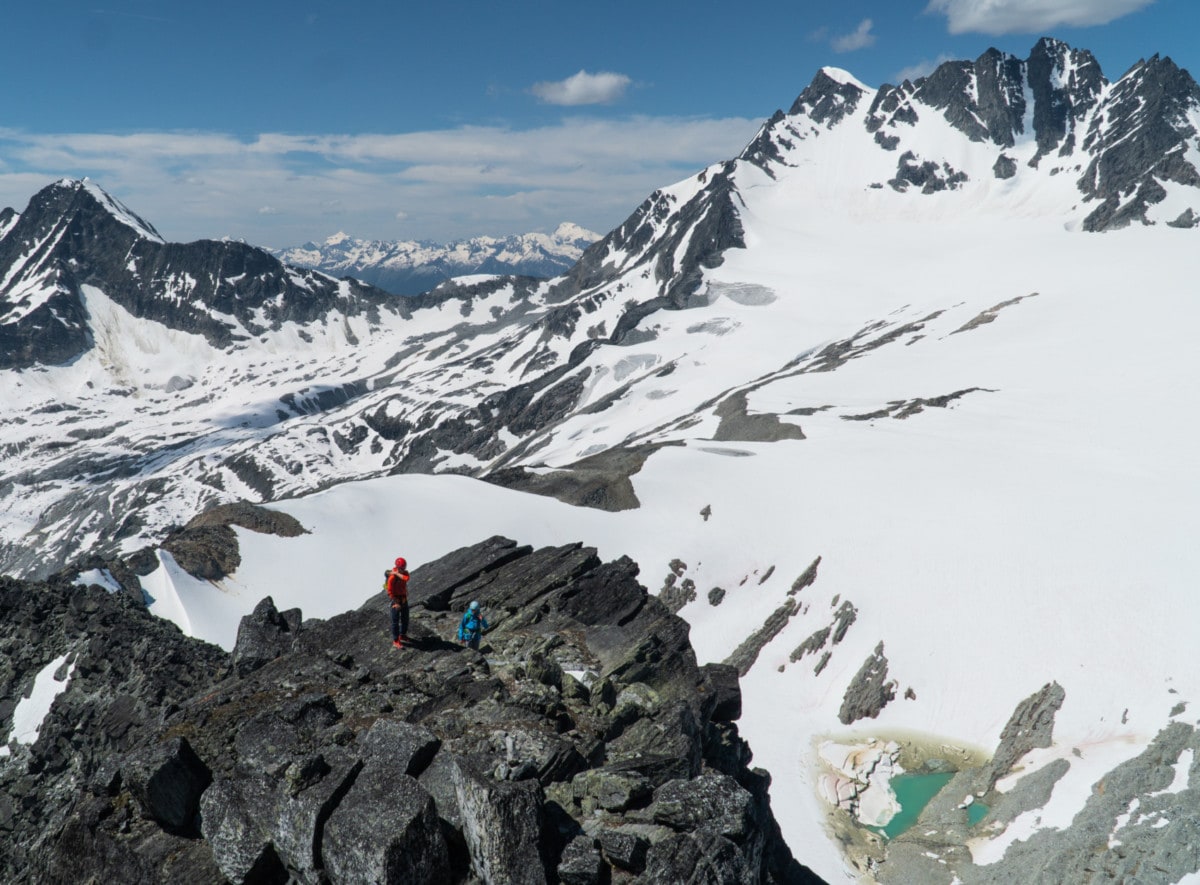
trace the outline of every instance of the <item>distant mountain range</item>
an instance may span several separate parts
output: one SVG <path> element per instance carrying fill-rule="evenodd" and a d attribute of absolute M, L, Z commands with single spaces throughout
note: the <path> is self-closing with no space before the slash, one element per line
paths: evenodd
<path fill-rule="evenodd" d="M 1110 82 L 1089 53 L 1046 38 L 1023 59 L 991 50 L 912 82 L 875 88 L 827 67 L 738 154 L 658 189 L 557 277 L 470 276 L 407 299 L 237 243 L 172 244 L 93 182 L 56 181 L 0 223 L 0 572 L 104 585 L 199 637 L 231 647 L 239 618 L 270 594 L 260 621 L 290 637 L 289 618 L 339 616 L 379 592 L 380 570 L 402 553 L 415 567 L 497 534 L 537 547 L 587 543 L 684 617 L 698 660 L 740 675 L 742 717 L 709 730 L 665 687 L 626 692 L 631 675 L 650 680 L 665 650 L 649 639 L 622 665 L 567 653 L 552 627 L 530 644 L 528 704 L 552 715 L 575 696 L 563 674 L 579 674 L 609 737 L 664 734 L 654 717 L 700 738 L 703 754 L 672 748 L 610 765 L 602 788 L 520 782 L 580 815 L 579 843 L 598 881 L 630 881 L 602 831 L 614 803 L 643 819 L 625 834 L 641 859 L 669 852 L 687 874 L 642 881 L 764 881 L 748 872 L 712 873 L 748 831 L 738 805 L 675 802 L 674 765 L 687 758 L 690 775 L 736 756 L 769 772 L 771 809 L 797 859 L 831 882 L 862 876 L 881 883 L 1179 881 L 1200 872 L 1196 640 L 1200 470 L 1195 453 L 1200 199 L 1200 86 L 1168 58 L 1150 57 Z M 0 767 L 0 844 L 22 844 L 3 796 L 44 796 L 39 778 L 58 777 L 63 814 L 85 784 L 95 795 L 70 834 L 73 850 L 107 858 L 93 822 L 133 853 L 148 827 L 133 798 L 110 768 L 76 771 L 68 740 L 15 746 Z M 472 728 L 433 705 L 414 710 L 360 662 L 386 658 L 316 643 L 342 688 L 324 697 L 351 724 L 413 715 L 468 748 Z M 568 588 L 543 610 L 495 590 L 487 569 L 453 591 L 547 625 L 566 603 L 586 618 L 598 586 L 549 566 L 523 571 L 514 586 Z M 0 740 L 22 721 L 35 685 L 70 667 L 65 639 L 48 629 L 45 647 L 25 648 L 0 685 Z M 342 796 L 313 756 L 286 775 L 298 804 L 322 822 Z M 251 525 L 210 524 L 212 507 L 250 502 L 299 522 L 303 533 L 264 537 Z M 284 858 L 281 833 L 230 822 L 220 854 L 246 844 L 245 860 Z M 506 771 L 557 741 L 514 716 Z M 903 795 L 901 773 L 949 781 L 923 811 Z M 268 672 L 300 702 L 313 687 L 283 664 Z M 84 665 L 60 703 L 83 703 L 97 689 Z M 446 791 L 435 800 L 448 837 L 465 838 Z M 675 831 L 712 811 L 705 840 L 683 844 Z M 169 714 L 137 708 L 140 722 L 171 736 Z M 913 830 L 879 836 L 903 811 L 922 815 Z M 512 664 L 495 655 L 471 661 L 486 676 Z M 632 598 L 613 623 L 632 623 L 643 604 Z M 99 610 L 64 597 L 75 620 Z"/>
<path fill-rule="evenodd" d="M 352 277 L 395 294 L 414 295 L 424 292 L 451 278 L 476 275 L 509 275 L 547 278 L 561 274 L 577 261 L 587 247 L 601 236 L 572 223 L 562 223 L 552 234 L 532 233 L 503 237 L 483 236 L 441 244 L 424 241 L 384 241 L 353 238 L 344 233 L 336 233 L 320 243 L 309 242 L 301 246 L 272 250 L 274 255 L 289 265 L 319 270 L 336 277 Z"/>

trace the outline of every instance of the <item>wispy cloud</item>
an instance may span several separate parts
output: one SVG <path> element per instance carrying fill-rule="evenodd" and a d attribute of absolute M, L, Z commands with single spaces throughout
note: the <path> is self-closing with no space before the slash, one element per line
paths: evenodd
<path fill-rule="evenodd" d="M 974 32 L 996 35 L 1015 33 L 1039 33 L 1061 25 L 1076 26 L 1087 26 L 1104 24 L 1149 6 L 1155 0 L 930 0 L 926 11 L 946 14 L 949 32 L 956 34 Z"/>
<path fill-rule="evenodd" d="M 384 239 L 421 238 L 444 240 L 483 233 L 500 234 L 552 229 L 564 220 L 605 232 L 623 220 L 653 189 L 672 183 L 713 162 L 735 155 L 755 133 L 760 120 L 639 117 L 608 119 L 575 117 L 535 129 L 476 126 L 401 134 L 262 134 L 248 140 L 221 133 L 40 134 L 0 129 L 0 205 L 22 210 L 33 193 L 57 178 L 89 176 L 156 226 L 166 238 L 179 241 L 230 236 L 267 246 L 288 246 L 329 235 L 332 217 L 352 235 Z"/>
<path fill-rule="evenodd" d="M 915 80 L 931 73 L 944 62 L 953 60 L 953 56 L 942 52 L 935 60 L 923 59 L 898 71 L 893 75 L 896 82 L 900 83 L 906 80 Z"/>
<path fill-rule="evenodd" d="M 873 20 L 868 18 L 862 20 L 852 33 L 835 37 L 831 41 L 831 46 L 835 52 L 844 53 L 853 51 L 871 46 L 876 42 L 876 37 L 871 32 L 873 25 Z"/>
<path fill-rule="evenodd" d="M 609 72 L 590 73 L 581 69 L 579 72 L 561 81 L 550 81 L 535 83 L 530 91 L 544 102 L 555 105 L 568 106 L 576 106 L 598 104 L 610 104 L 618 100 L 623 96 L 631 81 L 627 75 Z"/>

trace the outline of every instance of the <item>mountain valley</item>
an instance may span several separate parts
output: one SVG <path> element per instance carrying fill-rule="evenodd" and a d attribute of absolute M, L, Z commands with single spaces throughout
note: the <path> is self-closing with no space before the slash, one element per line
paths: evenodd
<path fill-rule="evenodd" d="M 163 688 L 162 730 L 203 732 L 201 718 L 267 688 L 232 676 L 242 624 L 279 625 L 300 608 L 311 638 L 356 644 L 347 664 L 272 645 L 263 674 L 308 667 L 378 719 L 390 665 L 378 572 L 401 553 L 447 599 L 414 609 L 414 631 L 438 647 L 429 682 L 458 670 L 444 614 L 467 600 L 445 573 L 456 554 L 502 535 L 537 559 L 581 544 L 597 558 L 545 598 L 598 630 L 556 656 L 536 644 L 537 618 L 512 602 L 513 632 L 460 676 L 518 707 L 550 686 L 573 717 L 575 752 L 592 736 L 615 741 L 631 722 L 594 726 L 582 694 L 560 676 L 526 684 L 531 648 L 587 686 L 614 673 L 606 640 L 627 613 L 573 611 L 588 568 L 618 569 L 622 594 L 640 582 L 653 599 L 640 605 L 679 639 L 689 688 L 735 673 L 741 716 L 717 715 L 689 698 L 691 753 L 740 787 L 721 793 L 772 819 L 796 862 L 829 882 L 1195 881 L 1200 874 L 1200 674 L 1195 666 L 1200 475 L 1192 450 L 1200 262 L 1200 87 L 1168 58 L 1151 57 L 1110 83 L 1090 53 L 1044 38 L 1023 60 L 992 50 L 914 81 L 872 89 L 841 69 L 822 68 L 786 112 L 773 115 L 741 154 L 658 190 L 558 276 L 467 276 L 406 297 L 234 242 L 171 243 L 93 181 L 59 180 L 0 218 L 0 391 L 9 416 L 0 429 L 0 572 L 90 612 L 145 605 L 197 662 L 182 685 Z M 11 743 L 0 778 L 54 776 L 54 819 L 63 827 L 72 789 L 87 781 L 96 809 L 128 801 L 95 750 L 72 769 L 66 714 L 53 707 L 60 743 L 19 741 L 16 712 L 45 674 L 92 661 L 96 635 L 68 632 L 10 659 L 0 670 L 0 728 Z M 335 734 L 351 707 L 324 716 L 290 774 L 270 773 L 278 802 L 315 756 L 364 771 L 373 765 L 365 719 Z M 701 843 L 703 826 L 642 785 L 633 825 L 664 869 Z M 710 881 L 801 881 L 781 848 L 735 829 Z M 221 849 L 220 875 L 249 882 L 254 866 L 316 882 L 321 854 L 283 855 L 284 836 L 266 831 L 249 855 Z M 618 863 L 591 833 L 573 850 L 599 858 L 612 881 L 670 881 Z M 904 779 L 931 775 L 943 785 L 922 809 L 901 808 Z M 44 614 L 29 606 L 11 647 L 34 642 Z M 338 621 L 378 629 L 380 649 L 338 633 Z M 491 862 L 459 845 L 457 882 Z M 672 716 L 657 698 L 639 707 L 658 726 Z M 216 841 L 185 825 L 189 852 Z M 885 828 L 905 810 L 918 822 L 901 833 Z M 115 819 L 90 830 L 122 844 Z M 61 704 L 85 704 L 68 676 Z M 147 746 L 162 735 L 138 724 L 136 740 Z M 489 596 L 495 607 L 525 585 Z M 0 829 L 16 811 L 0 803 Z"/>

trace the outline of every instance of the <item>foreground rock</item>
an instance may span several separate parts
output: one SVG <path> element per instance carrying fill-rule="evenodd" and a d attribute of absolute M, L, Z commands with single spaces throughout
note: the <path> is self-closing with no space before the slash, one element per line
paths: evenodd
<path fill-rule="evenodd" d="M 685 623 L 643 590 L 628 559 L 603 564 L 592 550 L 578 545 L 535 550 L 497 537 L 413 572 L 411 644 L 402 652 L 391 647 L 383 597 L 327 621 L 305 621 L 265 600 L 244 622 L 233 654 L 187 639 L 122 596 L 88 589 L 9 584 L 0 595 L 0 635 L 6 647 L 0 727 L 9 728 L 16 700 L 48 662 L 72 653 L 77 673 L 57 700 L 36 741 L 0 761 L 0 868 L 4 881 L 250 882 L 744 883 L 820 881 L 793 859 L 770 812 L 767 773 L 747 767 L 751 754 L 732 721 L 740 708 L 735 671 L 726 666 L 698 667 Z M 478 653 L 450 641 L 460 612 L 471 598 L 481 600 L 493 628 Z"/>

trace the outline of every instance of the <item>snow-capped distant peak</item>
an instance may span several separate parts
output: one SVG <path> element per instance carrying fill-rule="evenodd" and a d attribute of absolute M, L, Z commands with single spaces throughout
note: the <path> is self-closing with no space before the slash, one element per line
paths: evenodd
<path fill-rule="evenodd" d="M 294 266 L 316 269 L 338 277 L 350 276 L 397 294 L 413 295 L 428 291 L 446 280 L 482 273 L 486 275 L 507 274 L 540 277 L 551 277 L 566 271 L 600 235 L 571 222 L 563 222 L 551 233 L 529 233 L 504 236 L 479 236 L 443 244 L 426 241 L 384 241 L 359 239 L 340 231 L 319 244 L 310 242 L 302 246 L 271 251 L 285 263 Z"/>
<path fill-rule="evenodd" d="M 838 83 L 853 86 L 865 92 L 873 92 L 874 88 L 865 84 L 855 77 L 849 72 L 843 69 L 831 66 L 826 66 L 820 69 L 824 75 Z"/>
<path fill-rule="evenodd" d="M 600 235 L 571 222 L 563 222 L 556 228 L 551 236 L 556 240 L 563 241 L 586 240 L 590 243 L 600 239 Z"/>

